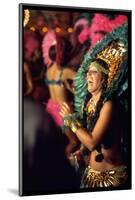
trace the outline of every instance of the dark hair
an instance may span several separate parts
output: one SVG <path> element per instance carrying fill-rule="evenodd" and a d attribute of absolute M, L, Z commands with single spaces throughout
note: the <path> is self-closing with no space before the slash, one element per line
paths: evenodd
<path fill-rule="evenodd" d="M 57 36 L 57 40 L 56 53 L 57 51 L 56 61 L 59 66 L 64 66 L 62 67 L 66 66 L 69 61 L 70 58 L 71 44 L 67 38 L 63 37 Z"/>
<path fill-rule="evenodd" d="M 57 45 L 54 45 L 50 47 L 49 52 L 49 56 L 52 61 L 56 61 L 56 62 L 58 66 L 62 66 L 62 67 L 66 66 L 69 60 L 70 53 L 71 49 L 71 45 L 69 41 L 67 41 L 69 40 L 63 37 L 57 36 Z"/>
<path fill-rule="evenodd" d="M 56 45 L 54 45 L 50 47 L 49 52 L 49 56 L 52 61 L 56 61 Z"/>
<path fill-rule="evenodd" d="M 91 118 L 91 123 L 89 129 L 88 127 L 89 131 L 92 131 L 95 125 L 100 113 L 101 107 L 102 109 L 104 99 L 105 97 L 105 93 L 107 86 L 108 79 L 108 75 L 102 72 L 101 71 L 102 75 L 102 76 L 104 80 L 102 88 L 102 93 L 100 98 L 98 102 L 97 103 L 96 107 L 96 111 L 95 115 Z M 108 69 L 108 64 L 104 61 L 100 59 L 93 59 L 92 62 L 95 62 L 101 65 L 103 68 Z M 91 95 L 89 92 L 86 97 L 86 102 L 85 107 L 88 101 L 91 97 Z"/>
<path fill-rule="evenodd" d="M 93 121 L 94 126 L 99 116 L 100 111 L 103 105 L 103 103 L 105 95 L 105 91 L 107 87 L 108 75 L 102 72 L 101 71 L 102 75 L 102 78 L 103 76 L 104 82 L 102 88 L 102 94 L 98 102 L 97 101 L 97 105 L 96 108 L 97 106 L 95 118 Z M 108 69 L 108 64 L 104 61 L 100 59 L 95 59 L 95 61 L 103 67 L 103 68 Z"/>
<path fill-rule="evenodd" d="M 95 59 L 92 61 L 95 61 L 103 67 L 103 68 L 108 69 L 108 64 L 103 60 L 99 59 Z"/>

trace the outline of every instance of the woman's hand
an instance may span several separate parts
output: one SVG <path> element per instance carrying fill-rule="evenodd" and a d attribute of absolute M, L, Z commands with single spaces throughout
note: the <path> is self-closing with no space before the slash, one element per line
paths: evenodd
<path fill-rule="evenodd" d="M 76 150 L 73 154 L 72 152 L 72 156 L 76 156 L 78 161 L 79 162 L 83 160 L 83 158 L 81 154 L 81 149 L 78 150 Z"/>
<path fill-rule="evenodd" d="M 62 103 L 61 110 L 59 114 L 60 114 L 60 116 L 64 118 L 65 117 L 68 115 L 73 113 L 73 111 L 70 106 L 66 103 L 64 103 L 66 102 Z"/>
<path fill-rule="evenodd" d="M 81 166 L 84 162 L 83 157 L 81 154 L 81 150 L 80 149 L 78 150 L 73 153 L 72 152 L 68 158 L 71 164 L 76 165 L 74 166 L 78 165 L 78 169 L 80 165 Z"/>

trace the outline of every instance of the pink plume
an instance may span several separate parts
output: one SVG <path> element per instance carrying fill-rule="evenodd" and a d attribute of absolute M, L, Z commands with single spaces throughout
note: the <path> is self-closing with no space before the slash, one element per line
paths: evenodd
<path fill-rule="evenodd" d="M 56 44 L 56 36 L 54 31 L 53 30 L 49 30 L 47 34 L 44 36 L 42 44 L 43 57 L 45 65 L 48 67 L 51 65 L 52 61 L 49 57 L 48 51 L 49 53 L 49 49 L 55 42 Z"/>
<path fill-rule="evenodd" d="M 85 27 L 82 31 L 78 37 L 79 42 L 82 44 L 86 41 L 89 35 L 89 28 L 87 27 Z"/>
<path fill-rule="evenodd" d="M 101 33 L 101 31 L 106 32 L 104 33 L 110 32 L 114 29 L 118 27 L 124 23 L 127 22 L 127 17 L 124 15 L 118 15 L 115 19 L 111 20 L 102 14 L 96 13 L 98 14 L 95 14 L 94 18 L 93 18 L 91 27 L 89 29 L 89 36 L 91 40 L 91 44 L 90 48 L 92 48 L 96 43 L 102 39 L 103 39 L 104 35 L 104 34 Z"/>
<path fill-rule="evenodd" d="M 88 20 L 84 18 L 79 19 L 77 22 L 76 22 L 74 26 L 74 30 L 76 30 L 76 29 L 79 25 L 83 25 L 83 27 L 89 26 L 88 25 Z"/>

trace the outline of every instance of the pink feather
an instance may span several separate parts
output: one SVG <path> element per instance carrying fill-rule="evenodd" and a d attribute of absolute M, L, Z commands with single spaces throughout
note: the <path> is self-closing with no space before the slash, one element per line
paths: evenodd
<path fill-rule="evenodd" d="M 51 65 L 52 61 L 49 57 L 48 51 L 49 53 L 49 48 L 54 44 L 56 43 L 56 36 L 54 31 L 53 30 L 49 30 L 45 36 L 44 36 L 42 44 L 43 58 L 45 65 L 48 67 Z"/>
<path fill-rule="evenodd" d="M 92 48 L 96 43 L 102 39 L 103 39 L 104 35 L 100 33 L 96 33 L 99 31 L 110 32 L 114 29 L 118 27 L 124 23 L 127 22 L 127 17 L 124 15 L 118 15 L 115 19 L 111 20 L 102 14 L 96 13 L 98 14 L 95 14 L 94 18 L 93 18 L 91 27 L 89 29 L 89 36 L 91 40 L 91 44 L 90 48 Z"/>

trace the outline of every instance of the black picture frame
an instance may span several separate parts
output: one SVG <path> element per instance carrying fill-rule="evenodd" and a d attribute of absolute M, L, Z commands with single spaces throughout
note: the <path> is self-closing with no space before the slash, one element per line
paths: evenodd
<path fill-rule="evenodd" d="M 128 20 L 128 62 L 129 66 L 132 66 L 131 59 L 132 52 L 131 51 L 132 42 L 131 38 L 132 38 L 131 32 L 132 12 L 131 10 L 114 9 L 94 8 L 86 8 L 66 6 L 51 5 L 29 4 L 19 4 L 19 194 L 20 196 L 33 195 L 38 195 L 55 194 L 84 192 L 101 191 L 107 191 L 109 190 L 107 188 L 101 189 L 90 189 L 92 190 L 86 189 L 74 188 L 63 189 L 59 189 L 52 187 L 52 188 L 48 190 L 41 188 L 36 188 L 35 184 L 32 189 L 27 188 L 27 186 L 25 187 L 26 182 L 25 179 L 26 174 L 24 175 L 25 158 L 24 155 L 24 131 L 25 127 L 24 122 L 24 106 L 23 87 L 24 79 L 23 75 L 24 73 L 23 69 L 24 57 L 24 28 L 23 24 L 24 14 L 24 10 L 28 9 L 30 10 L 41 11 L 41 10 L 45 12 L 47 11 L 56 12 L 67 12 L 76 13 L 76 12 L 81 14 L 84 13 L 89 13 L 92 15 L 96 13 L 100 13 L 105 15 L 112 14 L 112 16 L 119 15 L 123 15 L 127 16 Z M 132 86 L 131 81 L 132 67 L 129 67 L 128 72 L 128 86 L 129 84 L 128 93 L 128 114 L 127 118 L 128 132 L 129 133 L 127 137 L 128 151 L 128 168 L 129 180 L 128 185 L 124 188 L 117 188 L 120 189 L 131 189 L 132 176 L 132 172 L 131 165 L 132 161 L 131 156 L 132 158 L 132 153 L 131 148 L 132 150 L 131 142 L 132 138 L 131 121 L 132 106 L 131 97 L 131 90 Z M 109 189 L 110 191 L 114 190 L 113 188 Z M 32 184 L 32 179 L 31 182 Z"/>

